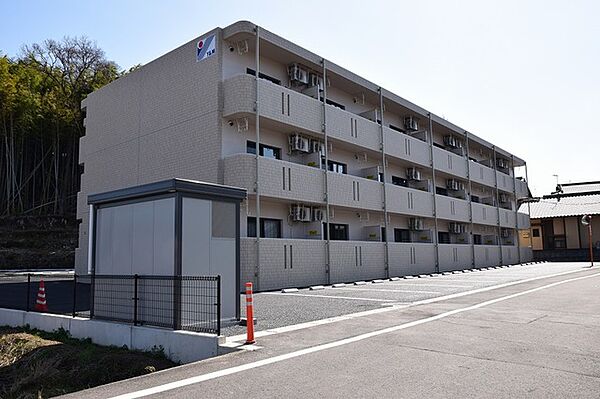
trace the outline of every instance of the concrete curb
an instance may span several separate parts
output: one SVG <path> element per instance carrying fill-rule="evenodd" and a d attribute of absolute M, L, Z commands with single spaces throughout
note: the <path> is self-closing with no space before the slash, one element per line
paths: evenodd
<path fill-rule="evenodd" d="M 400 280 L 400 277 L 393 277 L 389 278 L 389 281 L 396 281 Z"/>
<path fill-rule="evenodd" d="M 309 290 L 313 291 L 314 290 L 324 290 L 325 288 L 325 287 L 321 285 L 316 285 L 318 286 L 313 286 L 309 287 Z"/>
<path fill-rule="evenodd" d="M 344 283 L 337 283 L 332 285 L 332 288 L 341 288 L 346 287 L 346 284 Z"/>
<path fill-rule="evenodd" d="M 376 280 L 372 280 L 373 285 L 374 284 L 382 283 L 385 281 L 380 279 L 374 279 Z"/>
<path fill-rule="evenodd" d="M 364 281 L 357 281 L 353 283 L 353 284 L 357 286 L 361 285 L 365 285 L 368 284 Z"/>
<path fill-rule="evenodd" d="M 295 293 L 299 291 L 298 288 L 285 288 L 287 289 L 282 289 L 281 293 Z"/>

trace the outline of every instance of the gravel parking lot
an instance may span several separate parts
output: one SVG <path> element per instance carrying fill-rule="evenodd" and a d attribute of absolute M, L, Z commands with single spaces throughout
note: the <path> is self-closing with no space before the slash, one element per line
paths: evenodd
<path fill-rule="evenodd" d="M 406 305 L 425 300 L 532 278 L 581 269 L 587 265 L 583 263 L 535 263 L 492 268 L 476 269 L 447 273 L 404 277 L 396 281 L 385 280 L 379 283 L 367 282 L 358 286 L 349 282 L 343 287 L 334 288 L 329 285 L 320 290 L 300 289 L 296 292 L 284 293 L 280 291 L 264 292 L 254 294 L 254 315 L 257 320 L 255 330 L 260 331 L 339 316 L 390 306 Z M 222 328 L 222 335 L 233 336 L 245 333 L 246 328 L 237 324 Z M 245 296 L 241 295 L 242 316 L 245 317 Z"/>

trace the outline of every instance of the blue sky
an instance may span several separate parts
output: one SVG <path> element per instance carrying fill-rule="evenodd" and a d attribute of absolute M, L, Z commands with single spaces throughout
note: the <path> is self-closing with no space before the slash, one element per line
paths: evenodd
<path fill-rule="evenodd" d="M 123 68 L 149 61 L 217 26 L 223 27 L 240 19 L 250 20 L 384 87 L 525 159 L 529 168 L 530 185 L 536 195 L 547 193 L 554 188 L 556 173 L 561 182 L 600 180 L 600 129 L 595 122 L 600 106 L 600 2 L 588 1 L 442 1 L 266 1 L 109 1 L 98 2 L 57 0 L 49 1 L 4 1 L 0 7 L 4 22 L 0 26 L 0 51 L 11 56 L 18 54 L 21 44 L 84 34 L 93 40 Z"/>

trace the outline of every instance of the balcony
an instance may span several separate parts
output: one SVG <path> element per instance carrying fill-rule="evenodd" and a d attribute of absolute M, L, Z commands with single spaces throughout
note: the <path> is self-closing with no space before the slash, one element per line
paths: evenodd
<path fill-rule="evenodd" d="M 497 171 L 496 172 L 497 175 L 498 189 L 507 192 L 513 193 L 514 185 L 513 177 L 501 172 Z"/>
<path fill-rule="evenodd" d="M 496 226 L 498 221 L 497 216 L 497 208 L 495 207 L 479 203 L 472 203 L 473 215 L 473 223 L 485 225 L 491 225 Z"/>
<path fill-rule="evenodd" d="M 516 182 L 516 190 L 517 198 L 525 198 L 529 196 L 529 193 L 527 184 L 524 180 L 517 179 Z"/>
<path fill-rule="evenodd" d="M 472 267 L 472 250 L 470 245 L 461 245 L 439 244 L 439 267 L 440 271 L 447 271 L 464 269 Z"/>
<path fill-rule="evenodd" d="M 328 173 L 328 189 L 330 204 L 340 206 L 379 211 L 383 210 L 383 199 L 382 194 L 383 188 L 383 184 L 377 181 L 349 175 L 334 173 Z"/>
<path fill-rule="evenodd" d="M 429 144 L 423 141 L 405 134 L 395 131 L 387 127 L 384 127 L 384 132 L 386 153 L 393 157 L 400 159 L 407 160 L 413 163 L 430 168 L 431 163 L 430 158 L 430 149 Z"/>
<path fill-rule="evenodd" d="M 391 184 L 387 183 L 385 186 L 386 191 L 387 209 L 390 212 L 402 214 L 429 217 L 433 217 L 433 198 L 432 193 L 424 191 Z"/>
<path fill-rule="evenodd" d="M 500 210 L 499 208 L 500 216 L 500 226 L 502 227 L 511 228 L 515 228 L 516 226 L 516 218 L 515 211 L 511 210 L 506 210 L 501 208 Z"/>
<path fill-rule="evenodd" d="M 458 221 L 465 222 L 469 222 L 469 203 L 468 201 L 441 195 L 436 195 L 436 209 L 437 217 L 442 219 Z"/>
<path fill-rule="evenodd" d="M 329 137 L 350 143 L 376 151 L 380 151 L 380 125 L 374 122 L 357 115 L 327 104 L 326 109 L 327 133 Z M 319 110 L 319 116 L 321 115 Z"/>
<path fill-rule="evenodd" d="M 494 170 L 489 167 L 473 161 L 469 161 L 469 171 L 470 177 L 473 182 L 485 185 L 491 187 L 495 187 L 495 183 Z"/>
<path fill-rule="evenodd" d="M 389 268 L 390 276 L 394 276 L 415 275 L 431 273 L 435 272 L 435 246 L 431 244 L 407 243 L 403 243 L 389 242 Z"/>
<path fill-rule="evenodd" d="M 500 261 L 500 247 L 493 245 L 477 245 L 474 247 L 475 253 L 475 267 L 481 267 L 494 266 L 499 265 Z"/>
<path fill-rule="evenodd" d="M 466 157 L 460 156 L 453 153 L 437 147 L 433 147 L 434 155 L 434 164 L 436 169 L 443 172 L 464 178 L 468 177 L 467 176 L 467 170 Z"/>
<path fill-rule="evenodd" d="M 320 133 L 322 129 L 321 115 L 322 106 L 321 102 L 308 96 L 286 88 L 263 79 L 259 79 L 259 93 L 260 115 L 269 119 L 301 128 L 306 130 Z M 223 116 L 228 117 L 240 114 L 254 114 L 255 88 L 256 83 L 254 77 L 249 75 L 237 75 L 223 82 L 224 100 L 224 107 Z"/>
<path fill-rule="evenodd" d="M 262 196 L 314 203 L 320 203 L 324 201 L 324 174 L 322 170 L 316 168 L 279 160 L 261 157 L 259 162 L 260 186 L 260 192 Z M 255 156 L 250 154 L 235 154 L 224 159 L 224 184 L 239 187 L 246 188 L 250 194 L 254 192 L 255 172 Z"/>

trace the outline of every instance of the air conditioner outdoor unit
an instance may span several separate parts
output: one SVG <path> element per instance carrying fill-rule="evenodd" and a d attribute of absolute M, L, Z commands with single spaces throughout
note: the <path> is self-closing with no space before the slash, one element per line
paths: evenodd
<path fill-rule="evenodd" d="M 376 108 L 359 114 L 361 116 L 374 122 L 379 123 L 381 122 L 381 118 L 379 114 L 379 109 Z"/>
<path fill-rule="evenodd" d="M 318 140 L 310 140 L 310 148 L 311 152 L 316 153 L 320 153 L 318 154 L 324 155 L 325 151 L 324 143 Z"/>
<path fill-rule="evenodd" d="M 307 70 L 296 63 L 288 65 L 288 72 L 290 80 L 293 84 L 309 84 L 309 75 Z"/>
<path fill-rule="evenodd" d="M 502 228 L 501 231 L 501 237 L 506 238 L 510 237 L 510 233 L 509 229 Z"/>
<path fill-rule="evenodd" d="M 406 175 L 407 173 L 407 178 L 410 180 L 416 181 L 420 181 L 421 179 L 421 175 L 420 170 L 419 170 L 416 168 L 407 168 Z"/>
<path fill-rule="evenodd" d="M 460 223 L 453 222 L 449 222 L 448 226 L 449 230 L 449 233 L 454 234 L 461 234 L 465 232 L 465 225 Z"/>
<path fill-rule="evenodd" d="M 444 136 L 444 145 L 451 148 L 462 148 L 462 141 L 451 135 L 446 135 L 448 136 Z"/>
<path fill-rule="evenodd" d="M 298 134 L 292 134 L 289 138 L 289 142 L 291 150 L 293 151 L 306 152 L 310 152 L 310 150 L 309 143 L 310 145 L 309 139 Z"/>
<path fill-rule="evenodd" d="M 498 158 L 497 157 L 496 162 L 497 167 L 505 169 L 507 169 L 509 168 L 508 161 L 502 158 Z"/>
<path fill-rule="evenodd" d="M 424 224 L 423 219 L 419 218 L 409 218 L 408 220 L 408 224 L 409 230 L 416 231 L 420 231 L 424 229 Z"/>
<path fill-rule="evenodd" d="M 448 179 L 446 183 L 446 185 L 447 189 L 455 191 L 460 191 L 465 189 L 464 183 L 461 182 L 455 179 Z"/>
<path fill-rule="evenodd" d="M 404 126 L 407 131 L 417 131 L 418 129 L 418 122 L 414 117 L 410 116 L 404 118 Z"/>
<path fill-rule="evenodd" d="M 324 215 L 325 213 L 323 209 L 319 208 L 312 208 L 312 221 L 316 221 L 319 222 L 324 220 Z"/>
<path fill-rule="evenodd" d="M 290 205 L 290 218 L 295 222 L 308 222 L 312 220 L 312 215 L 311 208 L 299 205 Z"/>
<path fill-rule="evenodd" d="M 313 86 L 315 86 L 322 90 L 323 88 L 324 90 L 324 81 L 323 77 L 316 73 L 310 71 L 309 76 L 309 80 L 308 85 L 312 87 Z M 329 88 L 330 84 L 329 79 L 327 79 L 327 85 Z"/>

